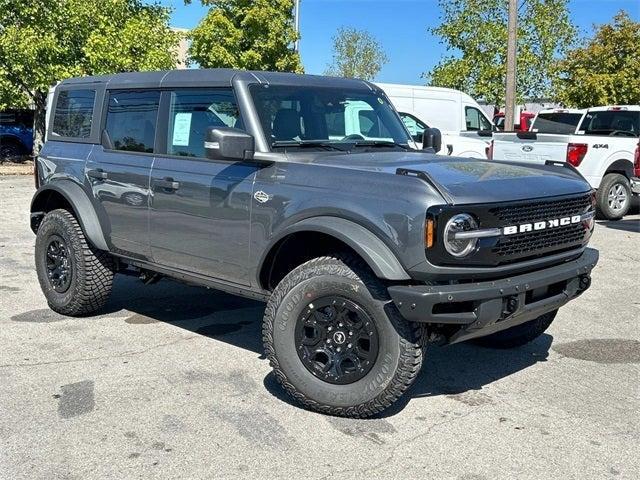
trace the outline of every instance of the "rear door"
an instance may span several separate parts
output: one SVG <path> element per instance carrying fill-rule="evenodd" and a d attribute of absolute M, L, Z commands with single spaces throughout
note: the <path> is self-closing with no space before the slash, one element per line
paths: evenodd
<path fill-rule="evenodd" d="M 102 207 L 110 227 L 106 233 L 114 251 L 121 254 L 145 259 L 150 256 L 148 232 L 149 177 L 154 157 L 155 145 L 155 137 L 160 97 L 160 90 L 113 90 L 107 92 L 105 103 L 106 109 L 103 138 L 109 138 L 106 142 L 93 148 L 86 165 L 86 176 L 90 181 L 94 197 Z"/>
<path fill-rule="evenodd" d="M 209 160 L 205 158 L 204 141 L 207 128 L 212 126 L 244 128 L 232 88 L 185 88 L 163 92 L 162 155 L 156 156 L 151 175 L 150 241 L 154 261 L 165 266 L 245 285 L 250 284 L 247 270 L 250 234 L 250 212 L 253 182 L 257 168 L 254 163 Z"/>

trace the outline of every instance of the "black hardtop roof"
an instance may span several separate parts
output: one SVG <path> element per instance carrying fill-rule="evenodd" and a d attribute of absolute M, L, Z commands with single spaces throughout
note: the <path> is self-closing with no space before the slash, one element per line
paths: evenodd
<path fill-rule="evenodd" d="M 181 69 L 177 70 L 145 72 L 133 72 L 99 76 L 90 76 L 70 78 L 61 82 L 59 86 L 77 86 L 91 84 L 105 85 L 109 89 L 132 88 L 169 88 L 206 86 L 211 87 L 231 86 L 234 79 L 242 80 L 248 83 L 264 83 L 272 85 L 309 86 L 327 86 L 343 88 L 368 89 L 377 88 L 362 80 L 323 76 L 276 72 L 251 71 L 228 69 Z"/>

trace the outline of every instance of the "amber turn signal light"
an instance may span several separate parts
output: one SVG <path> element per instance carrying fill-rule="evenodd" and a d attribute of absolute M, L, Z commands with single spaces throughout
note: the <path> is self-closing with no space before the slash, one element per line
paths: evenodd
<path fill-rule="evenodd" d="M 427 219 L 425 227 L 425 244 L 426 248 L 430 248 L 433 246 L 434 242 L 434 231 L 435 223 L 433 219 Z"/>

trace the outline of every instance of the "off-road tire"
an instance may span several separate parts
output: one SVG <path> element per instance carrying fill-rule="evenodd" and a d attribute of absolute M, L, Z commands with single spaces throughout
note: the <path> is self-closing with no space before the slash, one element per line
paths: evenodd
<path fill-rule="evenodd" d="M 346 254 L 314 258 L 295 268 L 277 285 L 268 302 L 263 321 L 263 340 L 265 351 L 278 381 L 289 395 L 305 408 L 331 415 L 358 418 L 368 417 L 383 411 L 393 404 L 412 384 L 420 371 L 423 355 L 421 344 L 421 328 L 403 318 L 390 300 L 385 286 L 359 258 Z M 312 374 L 303 363 L 297 353 L 293 333 L 300 314 L 313 301 L 328 295 L 338 295 L 355 302 L 366 311 L 374 322 L 379 333 L 379 348 L 377 357 L 370 371 L 362 378 L 353 383 L 338 385 L 326 382 Z"/>
<path fill-rule="evenodd" d="M 632 194 L 629 180 L 623 175 L 615 173 L 609 173 L 603 177 L 596 194 L 596 204 L 597 206 L 596 215 L 598 219 L 613 220 L 621 220 L 627 213 L 631 205 Z M 614 210 L 609 206 L 608 195 L 612 187 L 618 183 L 626 192 L 626 203 L 622 210 Z"/>
<path fill-rule="evenodd" d="M 485 347 L 499 349 L 508 349 L 522 346 L 534 340 L 544 333 L 553 321 L 557 313 L 557 310 L 542 315 L 535 319 L 520 325 L 483 337 L 474 340 L 475 343 Z"/>
<path fill-rule="evenodd" d="M 63 209 L 57 209 L 46 214 L 38 229 L 35 246 L 36 269 L 39 282 L 50 308 L 60 314 L 71 316 L 81 316 L 90 314 L 104 307 L 110 294 L 115 270 L 114 260 L 111 255 L 90 245 L 85 236 L 76 218 L 69 212 Z M 69 289 L 62 293 L 57 292 L 52 286 L 47 275 L 46 252 L 49 240 L 54 235 L 62 238 L 69 248 L 71 269 L 71 279 Z"/>

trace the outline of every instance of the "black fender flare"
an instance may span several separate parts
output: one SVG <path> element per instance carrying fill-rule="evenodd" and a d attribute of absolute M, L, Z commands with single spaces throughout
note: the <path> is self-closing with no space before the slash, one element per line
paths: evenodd
<path fill-rule="evenodd" d="M 634 176 L 634 170 L 633 161 L 626 159 L 618 159 L 608 166 L 604 172 L 603 176 L 608 173 L 615 172 L 624 172 L 624 175 L 629 179 Z"/>
<path fill-rule="evenodd" d="M 291 225 L 274 237 L 263 253 L 258 272 L 262 271 L 265 262 L 272 249 L 279 241 L 293 233 L 302 232 L 317 232 L 329 235 L 343 242 L 355 251 L 370 267 L 379 278 L 390 280 L 410 280 L 410 277 L 394 253 L 379 237 L 363 226 L 352 221 L 339 217 L 319 216 L 305 219 Z"/>
<path fill-rule="evenodd" d="M 89 198 L 82 187 L 76 183 L 70 180 L 62 179 L 44 185 L 37 190 L 32 200 L 30 209 L 32 221 L 32 229 L 34 229 L 34 218 L 41 218 L 44 214 L 44 202 L 48 197 L 48 193 L 55 192 L 61 195 L 70 204 L 77 219 L 84 233 L 90 242 L 97 248 L 101 250 L 108 250 L 108 246 L 104 234 L 102 227 L 97 214 Z"/>

